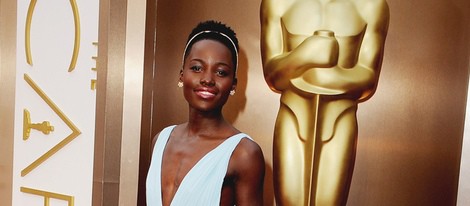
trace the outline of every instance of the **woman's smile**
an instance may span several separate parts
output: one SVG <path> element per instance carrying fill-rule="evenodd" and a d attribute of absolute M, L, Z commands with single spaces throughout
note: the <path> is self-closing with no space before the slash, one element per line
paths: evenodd
<path fill-rule="evenodd" d="M 204 88 L 199 88 L 195 89 L 195 91 L 196 95 L 203 99 L 213 99 L 217 94 L 217 92 L 213 89 L 202 87 Z"/>

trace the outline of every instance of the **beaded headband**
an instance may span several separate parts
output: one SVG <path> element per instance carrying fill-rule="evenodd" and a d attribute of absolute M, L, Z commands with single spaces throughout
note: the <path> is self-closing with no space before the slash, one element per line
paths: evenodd
<path fill-rule="evenodd" d="M 187 50 L 189 46 L 194 39 L 200 35 L 205 34 L 213 33 L 218 34 L 224 37 L 230 41 L 235 51 L 236 58 L 235 71 L 237 71 L 238 63 L 238 51 L 236 46 L 233 40 L 227 35 L 221 32 L 208 30 L 204 30 L 204 31 L 199 32 L 195 34 L 192 38 L 189 39 L 185 47 L 183 55 L 183 60 L 182 65 L 184 65 L 184 59 L 186 55 Z"/>

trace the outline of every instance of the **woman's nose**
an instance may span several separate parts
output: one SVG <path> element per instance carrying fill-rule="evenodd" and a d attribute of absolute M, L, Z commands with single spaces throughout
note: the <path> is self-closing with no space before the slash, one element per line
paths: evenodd
<path fill-rule="evenodd" d="M 214 86 L 215 84 L 214 80 L 211 73 L 209 72 L 204 72 L 201 77 L 200 82 L 201 85 L 210 86 Z"/>

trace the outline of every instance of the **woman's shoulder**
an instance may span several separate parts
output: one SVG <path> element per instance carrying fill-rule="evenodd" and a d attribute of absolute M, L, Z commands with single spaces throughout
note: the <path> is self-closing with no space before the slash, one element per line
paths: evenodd
<path fill-rule="evenodd" d="M 258 143 L 257 143 L 249 136 L 245 134 L 244 134 L 246 138 L 242 138 L 237 146 L 233 152 L 231 161 L 232 161 L 238 165 L 237 163 L 240 163 L 244 165 L 257 164 L 262 164 L 264 168 L 264 156 L 261 148 Z"/>
<path fill-rule="evenodd" d="M 242 150 L 242 151 L 250 153 L 255 152 L 262 152 L 261 149 L 261 148 L 257 142 L 251 137 L 248 135 L 244 133 L 240 133 L 243 137 L 240 141 L 239 145 L 237 147 L 238 150 Z"/>
<path fill-rule="evenodd" d="M 165 127 L 161 130 L 152 138 L 151 143 L 151 149 L 152 153 L 155 146 L 157 141 L 161 135 L 165 135 L 170 136 L 173 132 L 173 131 L 178 129 L 176 128 L 180 125 L 170 125 Z"/>
<path fill-rule="evenodd" d="M 261 148 L 255 141 L 250 138 L 242 138 L 241 140 L 233 152 L 231 157 L 227 174 L 231 178 L 235 179 L 239 188 L 262 188 L 265 172 L 265 161 L 263 153 Z"/>

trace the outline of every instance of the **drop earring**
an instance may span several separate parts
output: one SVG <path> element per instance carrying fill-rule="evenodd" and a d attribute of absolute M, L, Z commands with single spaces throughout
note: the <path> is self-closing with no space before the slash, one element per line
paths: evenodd
<path fill-rule="evenodd" d="M 231 97 L 232 96 L 235 94 L 235 90 L 231 90 L 230 93 Z"/>
<path fill-rule="evenodd" d="M 178 85 L 179 88 L 182 88 L 184 85 L 182 81 L 179 81 L 177 85 Z"/>

